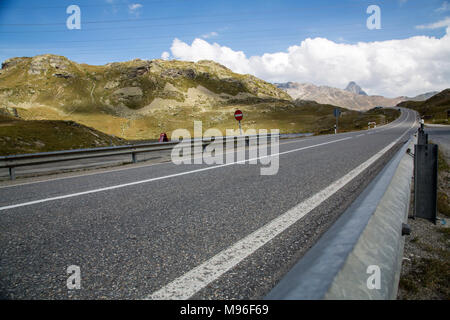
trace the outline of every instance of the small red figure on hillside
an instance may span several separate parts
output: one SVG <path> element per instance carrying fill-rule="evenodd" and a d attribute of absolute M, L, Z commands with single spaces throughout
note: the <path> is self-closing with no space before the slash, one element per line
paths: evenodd
<path fill-rule="evenodd" d="M 159 138 L 159 142 L 167 142 L 169 141 L 166 133 L 161 133 Z"/>

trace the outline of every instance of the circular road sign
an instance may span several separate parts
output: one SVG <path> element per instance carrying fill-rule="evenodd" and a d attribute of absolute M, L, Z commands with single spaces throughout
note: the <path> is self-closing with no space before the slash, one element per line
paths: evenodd
<path fill-rule="evenodd" d="M 243 115 L 242 111 L 238 110 L 236 110 L 234 114 L 234 116 L 237 121 L 241 121 L 243 117 Z"/>

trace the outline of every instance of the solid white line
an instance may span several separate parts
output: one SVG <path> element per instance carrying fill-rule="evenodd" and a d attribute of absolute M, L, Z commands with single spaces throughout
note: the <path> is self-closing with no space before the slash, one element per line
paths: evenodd
<path fill-rule="evenodd" d="M 109 173 L 113 173 L 117 171 L 122 171 L 141 168 L 148 167 L 156 165 L 166 164 L 169 162 L 167 161 L 168 162 L 163 162 L 157 163 L 145 164 L 143 161 L 143 165 L 130 167 L 125 167 L 112 169 L 108 169 L 104 171 L 98 172 L 89 172 L 82 174 L 78 174 L 67 176 L 51 178 L 36 181 L 32 181 L 14 184 L 6 185 L 2 185 L 1 184 L 0 189 L 7 188 L 15 187 L 39 183 L 55 181 L 61 180 L 81 177 L 95 175 L 105 174 Z M 103 170 L 100 168 L 96 170 Z"/>
<path fill-rule="evenodd" d="M 122 184 L 75 193 L 59 196 L 41 199 L 17 204 L 0 207 L 0 211 L 21 207 L 52 201 L 75 197 L 78 196 L 95 193 L 121 188 L 155 181 L 191 174 L 237 164 L 244 163 L 248 161 L 258 160 L 264 158 L 277 156 L 290 153 L 304 150 L 337 142 L 347 140 L 353 137 L 347 137 L 342 139 L 334 140 L 318 144 L 295 149 L 287 151 L 255 158 L 218 165 L 174 174 L 153 178 Z"/>
<path fill-rule="evenodd" d="M 272 221 L 211 258 L 205 262 L 184 274 L 145 298 L 155 300 L 172 299 L 188 299 L 212 282 L 216 280 L 225 273 L 233 268 L 239 263 L 299 220 L 322 203 L 370 166 L 382 156 L 404 136 L 416 122 L 409 128 L 396 140 L 377 153 L 368 160 L 351 171 L 346 175 L 336 181 L 329 186 L 302 202 Z"/>

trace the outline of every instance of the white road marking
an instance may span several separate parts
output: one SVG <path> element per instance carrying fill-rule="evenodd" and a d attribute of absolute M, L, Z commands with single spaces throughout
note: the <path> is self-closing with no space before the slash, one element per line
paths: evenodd
<path fill-rule="evenodd" d="M 184 172 L 148 179 L 122 184 L 75 193 L 59 196 L 41 199 L 17 204 L 0 207 L 0 211 L 21 207 L 52 201 L 75 197 L 83 195 L 101 192 L 146 183 L 181 176 L 195 173 L 219 168 L 232 165 L 243 163 L 250 161 L 257 160 L 269 157 L 273 157 L 281 155 L 304 150 L 321 146 L 346 140 L 353 138 L 351 137 L 347 137 L 345 138 L 339 139 L 317 144 L 300 148 L 290 150 L 260 157 L 218 165 Z"/>
<path fill-rule="evenodd" d="M 0 189 L 5 188 L 15 187 L 27 185 L 54 181 L 75 178 L 87 176 L 104 174 L 111 173 L 119 171 L 123 171 L 127 170 L 136 169 L 153 166 L 156 165 L 166 164 L 169 162 L 163 162 L 159 163 L 155 163 L 138 165 L 139 166 L 125 167 L 113 169 L 108 169 L 104 171 L 96 172 L 89 172 L 81 174 L 76 174 L 68 176 L 59 177 L 39 180 L 37 181 L 32 181 L 14 184 L 0 186 Z M 101 170 L 103 169 L 99 169 L 97 170 Z"/>
<path fill-rule="evenodd" d="M 353 170 L 324 189 L 302 202 L 267 224 L 214 256 L 205 262 L 184 274 L 145 298 L 155 300 L 172 299 L 188 299 L 212 282 L 216 280 L 225 273 L 233 268 L 239 263 L 299 220 L 322 203 L 370 166 L 389 150 L 393 146 L 414 126 L 416 122 L 400 136 L 400 137 Z"/>

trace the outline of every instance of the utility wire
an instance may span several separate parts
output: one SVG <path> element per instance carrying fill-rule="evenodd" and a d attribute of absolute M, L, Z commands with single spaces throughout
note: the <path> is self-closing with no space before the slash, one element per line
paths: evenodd
<path fill-rule="evenodd" d="M 190 16 L 175 16 L 157 17 L 151 18 L 129 19 L 100 20 L 82 21 L 82 24 L 94 24 L 111 23 L 134 22 L 145 21 L 166 20 L 191 18 L 212 17 L 220 17 L 246 15 L 250 14 L 251 15 L 268 14 L 272 15 L 276 13 L 283 12 L 281 13 L 288 12 L 290 13 L 295 12 L 300 12 L 304 10 L 314 10 L 328 8 L 341 8 L 344 6 L 342 5 L 325 6 L 305 7 L 301 8 L 301 7 L 285 9 L 281 10 L 259 11 L 251 11 L 237 12 L 235 11 L 222 14 L 188 15 Z M 41 23 L 15 23 L 9 24 L 1 23 L 0 26 L 41 26 L 62 25 L 66 25 L 65 21 L 63 22 Z"/>

